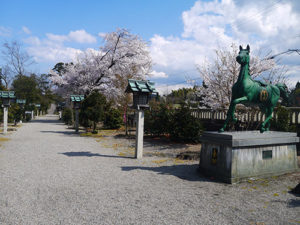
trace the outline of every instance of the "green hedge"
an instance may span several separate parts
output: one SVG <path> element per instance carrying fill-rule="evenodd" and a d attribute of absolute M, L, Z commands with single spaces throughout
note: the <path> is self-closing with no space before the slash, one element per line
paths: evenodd
<path fill-rule="evenodd" d="M 271 124 L 271 129 L 277 131 L 282 131 L 287 132 L 294 129 L 290 126 L 289 119 L 289 110 L 286 108 L 280 105 L 277 108 L 277 119 L 273 118 L 272 117 Z"/>
<path fill-rule="evenodd" d="M 104 125 L 106 128 L 111 129 L 117 129 L 121 127 L 123 123 L 122 114 L 120 110 L 114 108 L 110 108 L 105 114 Z"/>
<path fill-rule="evenodd" d="M 72 109 L 70 108 L 64 108 L 63 112 L 62 113 L 62 120 L 63 120 L 65 124 L 70 125 L 72 124 Z"/>
<path fill-rule="evenodd" d="M 169 135 L 172 140 L 178 141 L 191 142 L 196 143 L 200 141 L 201 132 L 203 131 L 203 127 L 200 121 L 196 119 L 192 116 L 191 111 L 189 105 L 181 105 L 178 109 L 174 109 L 171 105 L 164 103 L 151 103 L 151 110 L 145 112 L 145 133 L 147 133 L 156 136 Z"/>

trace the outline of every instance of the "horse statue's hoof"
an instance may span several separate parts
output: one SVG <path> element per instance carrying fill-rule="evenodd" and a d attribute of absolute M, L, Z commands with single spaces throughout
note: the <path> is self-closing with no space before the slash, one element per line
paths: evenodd
<path fill-rule="evenodd" d="M 262 127 L 260 130 L 260 133 L 263 133 L 265 130 L 266 129 Z"/>
<path fill-rule="evenodd" d="M 219 132 L 220 133 L 224 132 L 224 129 L 223 128 L 219 129 L 218 133 Z"/>

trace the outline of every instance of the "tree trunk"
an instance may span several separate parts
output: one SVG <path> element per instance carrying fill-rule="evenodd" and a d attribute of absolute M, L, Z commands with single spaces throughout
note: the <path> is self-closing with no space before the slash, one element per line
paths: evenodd
<path fill-rule="evenodd" d="M 97 123 L 95 122 L 93 122 L 93 133 L 97 132 L 96 131 Z"/>

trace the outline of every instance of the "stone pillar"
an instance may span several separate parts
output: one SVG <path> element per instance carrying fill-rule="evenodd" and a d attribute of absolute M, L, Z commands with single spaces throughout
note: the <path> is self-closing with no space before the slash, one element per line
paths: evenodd
<path fill-rule="evenodd" d="M 63 119 L 62 118 L 62 111 L 59 111 L 59 120 Z"/>
<path fill-rule="evenodd" d="M 3 133 L 6 134 L 7 134 L 8 119 L 8 107 L 6 106 L 4 106 L 3 111 L 4 109 L 3 118 Z"/>
<path fill-rule="evenodd" d="M 77 109 L 75 109 L 75 131 L 78 132 L 79 130 L 79 110 Z"/>
<path fill-rule="evenodd" d="M 36 115 L 38 118 L 39 114 L 39 111 L 37 110 Z"/>
<path fill-rule="evenodd" d="M 34 111 L 31 111 L 31 120 L 35 119 L 34 118 Z"/>
<path fill-rule="evenodd" d="M 137 116 L 136 133 L 136 139 L 135 154 L 135 158 L 140 159 L 143 157 L 143 144 L 144 126 L 144 111 L 142 110 L 138 110 L 137 112 Z"/>

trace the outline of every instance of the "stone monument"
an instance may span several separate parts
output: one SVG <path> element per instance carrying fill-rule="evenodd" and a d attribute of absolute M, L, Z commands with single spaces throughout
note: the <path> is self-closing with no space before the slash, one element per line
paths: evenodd
<path fill-rule="evenodd" d="M 250 49 L 249 44 L 245 50 L 240 45 L 240 52 L 236 59 L 241 66 L 239 76 L 237 81 L 232 88 L 232 98 L 225 123 L 219 132 L 204 132 L 201 139 L 202 143 L 199 168 L 205 174 L 216 177 L 221 180 L 230 183 L 234 183 L 254 177 L 265 177 L 284 174 L 285 173 L 298 171 L 296 145 L 299 141 L 299 137 L 295 133 L 283 132 L 269 131 L 270 121 L 274 109 L 280 97 L 287 98 L 288 94 L 287 88 L 285 84 L 280 84 L 273 85 L 258 81 L 252 79 L 249 73 L 249 57 Z M 261 125 L 260 131 L 256 131 L 224 132 L 229 121 L 237 122 L 237 119 L 234 115 L 236 104 L 243 104 L 247 106 L 257 105 L 266 116 L 266 120 Z"/>

